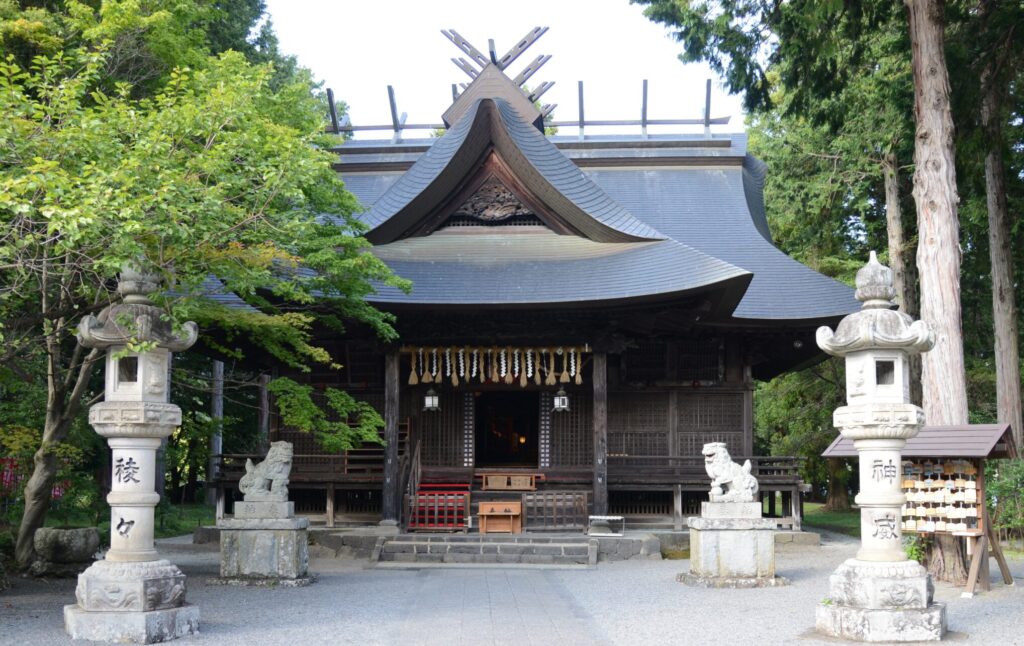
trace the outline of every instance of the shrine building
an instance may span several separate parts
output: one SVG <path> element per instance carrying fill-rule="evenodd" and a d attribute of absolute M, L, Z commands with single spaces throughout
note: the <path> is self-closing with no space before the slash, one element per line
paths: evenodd
<path fill-rule="evenodd" d="M 536 30 L 503 57 L 481 53 L 454 32 L 445 34 L 468 56 L 455 61 L 471 78 L 443 114 L 443 136 L 407 140 L 396 116 L 391 140 L 348 140 L 337 147 L 336 170 L 365 209 L 360 215 L 374 254 L 413 286 L 409 293 L 383 286 L 369 299 L 376 308 L 395 314 L 400 341 L 389 346 L 365 331 L 323 341 L 343 367 L 302 377 L 315 386 L 340 388 L 373 405 L 384 417 L 386 445 L 325 456 L 311 436 L 271 425 L 271 437 L 296 444 L 291 489 L 299 511 L 323 515 L 330 526 L 340 518 L 399 523 L 404 529 L 474 529 L 479 505 L 511 494 L 522 496 L 524 529 L 583 529 L 589 516 L 622 515 L 631 526 L 680 526 L 708 495 L 701 448 L 706 442 L 725 442 L 735 461 L 751 459 L 764 495 L 784 492 L 780 523 L 800 527 L 800 487 L 796 458 L 754 456 L 753 383 L 822 360 L 813 332 L 858 309 L 853 290 L 793 260 L 773 245 L 762 197 L 766 166 L 748 153 L 745 134 L 711 134 L 706 113 L 703 133 L 682 135 L 646 134 L 646 116 L 639 135 L 582 135 L 587 124 L 580 109 L 580 135 L 545 135 L 546 106 L 537 108 L 538 90 L 529 95 L 523 85 L 544 57 L 513 78 L 508 67 L 544 31 Z M 224 462 L 221 485 L 230 493 L 239 465 Z"/>

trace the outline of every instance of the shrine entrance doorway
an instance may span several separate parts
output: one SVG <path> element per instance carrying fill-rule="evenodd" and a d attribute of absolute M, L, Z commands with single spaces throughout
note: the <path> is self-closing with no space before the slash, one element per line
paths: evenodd
<path fill-rule="evenodd" d="M 475 467 L 521 467 L 538 468 L 539 391 L 493 391 L 477 393 L 475 404 Z"/>

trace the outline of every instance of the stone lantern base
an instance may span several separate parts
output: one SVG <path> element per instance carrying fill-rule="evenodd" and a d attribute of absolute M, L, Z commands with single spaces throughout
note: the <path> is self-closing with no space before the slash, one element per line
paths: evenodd
<path fill-rule="evenodd" d="M 945 605 L 932 603 L 933 587 L 925 569 L 915 561 L 887 562 L 874 562 L 851 559 L 843 563 L 830 578 L 829 596 L 816 608 L 816 631 L 826 635 L 866 642 L 902 642 L 935 641 L 941 640 L 947 629 Z"/>
<path fill-rule="evenodd" d="M 78 603 L 64 607 L 65 629 L 72 638 L 99 641 L 150 643 L 166 641 L 199 632 L 199 608 L 185 604 L 185 577 L 176 566 L 165 560 L 138 562 L 103 561 L 97 562 L 80 575 L 76 593 Z"/>
<path fill-rule="evenodd" d="M 774 587 L 789 584 L 787 579 L 775 576 L 774 533 L 776 525 L 775 520 L 761 518 L 761 505 L 757 502 L 703 502 L 701 516 L 687 519 L 690 530 L 690 571 L 677 576 L 677 580 L 688 585 L 705 587 L 732 588 Z"/>

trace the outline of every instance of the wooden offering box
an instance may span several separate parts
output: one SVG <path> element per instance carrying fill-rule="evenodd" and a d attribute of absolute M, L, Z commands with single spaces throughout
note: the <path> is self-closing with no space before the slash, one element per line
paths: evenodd
<path fill-rule="evenodd" d="M 481 502 L 479 508 L 479 529 L 481 534 L 496 533 L 513 533 L 517 534 L 522 532 L 522 501 L 498 501 L 496 502 Z"/>

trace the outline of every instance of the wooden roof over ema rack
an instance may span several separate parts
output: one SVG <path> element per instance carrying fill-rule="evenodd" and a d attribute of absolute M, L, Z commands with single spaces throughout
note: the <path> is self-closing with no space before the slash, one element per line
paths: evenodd
<path fill-rule="evenodd" d="M 1011 437 L 1009 424 L 970 424 L 966 425 L 936 426 L 924 426 L 918 435 L 908 440 L 901 454 L 905 457 L 925 457 L 992 458 L 1008 457 Z M 839 435 L 821 456 L 828 458 L 858 457 L 852 441 Z"/>

